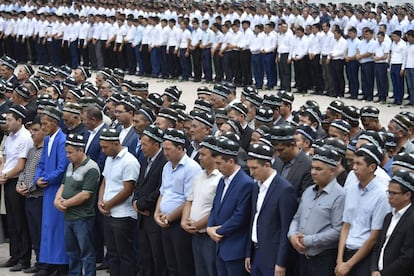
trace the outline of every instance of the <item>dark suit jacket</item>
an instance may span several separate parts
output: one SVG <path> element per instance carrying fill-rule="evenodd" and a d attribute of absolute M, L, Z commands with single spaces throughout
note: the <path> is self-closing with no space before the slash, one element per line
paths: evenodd
<path fill-rule="evenodd" d="M 136 156 L 136 148 L 138 136 L 136 132 L 135 131 L 134 127 L 132 127 L 127 134 L 122 144 L 123 147 L 127 147 L 129 152 L 135 156 Z"/>
<path fill-rule="evenodd" d="M 145 172 L 147 168 L 148 164 L 146 158 L 144 158 L 141 165 L 139 177 L 135 186 L 133 201 L 137 200 L 137 208 L 143 211 L 149 210 L 152 216 L 154 212 L 157 200 L 160 194 L 159 189 L 161 185 L 163 168 L 167 161 L 162 150 L 161 150 L 145 177 Z M 140 221 L 138 217 L 138 224 Z"/>
<path fill-rule="evenodd" d="M 258 262 L 263 264 L 264 268 L 270 267 L 274 267 L 276 264 L 283 267 L 287 266 L 288 260 L 292 253 L 293 249 L 288 239 L 287 235 L 291 221 L 295 213 L 297 206 L 297 200 L 296 193 L 290 183 L 282 177 L 277 174 L 271 183 L 266 194 L 257 220 L 257 232 L 259 251 L 260 255 L 257 255 L 253 258 L 258 258 L 262 261 Z M 250 227 L 252 233 L 253 222 L 256 211 L 256 205 L 259 192 L 259 185 L 254 185 L 252 197 L 252 209 Z M 247 249 L 247 256 L 250 257 L 251 249 L 251 233 Z"/>
<path fill-rule="evenodd" d="M 309 186 L 313 185 L 313 181 L 311 175 L 311 159 L 302 151 L 300 151 L 286 178 L 293 186 L 295 190 L 298 197 L 300 198 L 305 189 Z M 284 163 L 280 158 L 276 158 L 273 166 L 279 174 L 281 174 Z"/>
<path fill-rule="evenodd" d="M 383 265 L 384 269 L 380 272 L 382 276 L 408 276 L 414 274 L 414 208 L 412 204 L 407 210 L 402 217 L 401 217 L 389 239 L 384 251 Z M 371 263 L 372 271 L 378 271 L 378 262 L 381 250 L 386 239 L 386 233 L 389 227 L 393 213 L 388 213 L 385 218 L 382 231 L 378 240 L 377 244 L 374 249 L 372 261 Z"/>
<path fill-rule="evenodd" d="M 251 197 L 253 185 L 255 185 L 252 178 L 247 175 L 241 168 L 235 176 L 229 185 L 222 202 L 221 199 L 224 189 L 224 178 L 222 177 L 219 182 L 213 204 L 208 223 L 208 226 L 221 226 L 216 232 L 224 237 L 218 244 L 218 253 L 224 261 L 231 261 L 245 258 L 245 250 L 249 235 L 249 226 L 251 207 Z"/>
<path fill-rule="evenodd" d="M 251 139 L 251 137 L 253 133 L 253 129 L 252 129 L 248 126 L 246 126 L 246 127 L 243 131 L 240 138 L 240 146 L 247 151 L 250 145 Z"/>
<path fill-rule="evenodd" d="M 99 138 L 103 129 L 108 127 L 105 123 L 98 131 L 96 135 L 95 135 L 86 152 L 87 157 L 88 156 L 97 163 L 102 173 L 105 164 L 106 156 L 102 151 L 101 147 L 99 142 L 100 142 Z M 84 135 L 85 141 L 88 141 L 88 139 L 90 135 L 89 131 L 86 131 Z"/>

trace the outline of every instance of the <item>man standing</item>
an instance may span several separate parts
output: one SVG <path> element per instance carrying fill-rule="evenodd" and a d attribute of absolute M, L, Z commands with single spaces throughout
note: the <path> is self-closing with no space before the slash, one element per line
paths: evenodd
<path fill-rule="evenodd" d="M 135 157 L 129 153 L 127 149 L 122 146 L 119 139 L 119 132 L 114 129 L 105 129 L 101 131 L 100 142 L 102 150 L 107 156 L 103 173 L 104 177 L 99 192 L 98 207 L 100 212 L 104 215 L 104 227 L 105 241 L 110 264 L 110 274 L 120 276 L 136 275 L 136 261 L 133 241 L 137 215 L 132 206 L 132 194 L 135 183 L 139 176 L 140 165 Z"/>
<path fill-rule="evenodd" d="M 345 197 L 345 193 L 343 189 L 336 180 L 336 173 L 337 167 L 340 161 L 340 156 L 334 151 L 326 147 L 315 148 L 312 163 L 312 178 L 315 184 L 307 188 L 302 196 L 298 211 L 296 213 L 291 223 L 288 235 L 292 245 L 299 254 L 299 273 L 301 276 L 326 275 L 333 275 L 335 268 L 339 236 L 342 224 L 342 216 Z M 311 220 L 313 223 L 306 223 Z"/>
<path fill-rule="evenodd" d="M 25 201 L 24 197 L 16 192 L 16 186 L 19 175 L 24 169 L 29 150 L 34 145 L 29 131 L 25 128 L 23 123 L 26 119 L 27 113 L 26 109 L 20 105 L 15 105 L 10 108 L 6 115 L 6 125 L 10 135 L 7 137 L 4 149 L 4 157 L 5 161 L 1 166 L 0 184 L 4 186 L 4 195 L 7 214 L 7 226 L 10 239 L 10 247 L 9 252 L 11 257 L 7 262 L 1 265 L 1 267 L 11 267 L 10 271 L 18 271 L 30 267 L 31 249 L 31 245 L 28 227 L 25 214 Z"/>
<path fill-rule="evenodd" d="M 397 170 L 391 180 L 387 191 L 389 203 L 394 210 L 386 216 L 384 220 L 383 228 L 373 255 L 374 257 L 371 265 L 372 269 L 372 276 L 404 275 L 405 276 L 411 275 L 414 268 L 412 260 L 414 257 L 414 239 L 412 233 L 414 226 L 414 216 L 412 204 L 414 189 L 414 175 L 408 171 L 402 170 Z"/>
<path fill-rule="evenodd" d="M 361 68 L 361 84 L 363 95 L 364 100 L 372 101 L 373 97 L 374 82 L 375 68 L 375 64 L 373 58 L 373 53 L 374 55 L 377 43 L 373 37 L 373 31 L 366 26 L 363 30 L 363 35 L 364 39 L 359 44 L 357 51 L 356 60 L 358 60 L 360 64 Z"/>
<path fill-rule="evenodd" d="M 404 60 L 404 62 L 401 69 L 404 70 L 405 75 L 407 82 L 407 86 L 409 97 L 409 101 L 408 105 L 414 106 L 414 30 L 410 30 L 406 32 L 406 37 L 408 41 L 407 45 L 406 56 Z"/>
<path fill-rule="evenodd" d="M 254 182 L 240 167 L 237 163 L 237 155 L 240 146 L 235 142 L 227 138 L 222 137 L 217 140 L 213 155 L 219 170 L 223 175 L 219 182 L 208 222 L 207 232 L 211 239 L 217 243 L 216 260 L 218 275 L 238 276 L 247 275 L 244 265 L 246 245 L 249 238 L 249 226 L 251 207 L 251 195 Z"/>
<path fill-rule="evenodd" d="M 290 222 L 293 216 L 297 206 L 296 194 L 291 184 L 283 178 L 272 168 L 273 152 L 273 148 L 264 144 L 252 144 L 249 149 L 247 163 L 251 174 L 258 184 L 253 186 L 250 240 L 247 249 L 247 256 L 245 262 L 245 268 L 253 275 L 285 275 L 287 266 L 289 261 L 292 257 L 292 248 L 287 237 Z"/>
<path fill-rule="evenodd" d="M 208 136 L 200 143 L 199 157 L 200 165 L 205 169 L 201 173 L 195 176 L 193 182 L 191 191 L 184 207 L 181 222 L 181 227 L 186 231 L 192 235 L 192 243 L 196 275 L 204 275 L 212 276 L 217 275 L 215 260 L 216 250 L 215 242 L 211 240 L 206 231 L 207 224 L 217 186 L 222 174 L 217 170 L 215 160 L 212 154 L 214 149 L 216 139 L 212 136 Z"/>
<path fill-rule="evenodd" d="M 159 226 L 154 222 L 154 213 L 157 200 L 159 196 L 159 189 L 161 185 L 163 167 L 167 161 L 161 147 L 164 133 L 161 129 L 154 125 L 148 125 L 143 131 L 141 135 L 141 149 L 144 157 L 140 170 L 140 174 L 137 183 L 136 182 L 132 205 L 135 210 L 141 216 L 138 216 L 138 243 L 140 263 L 141 270 L 139 275 L 146 276 L 158 275 L 163 276 L 167 275 L 167 271 L 165 263 L 161 239 L 161 231 Z"/>
<path fill-rule="evenodd" d="M 192 252 L 191 235 L 185 232 L 180 225 L 182 211 L 190 191 L 194 176 L 198 174 L 201 170 L 200 166 L 193 160 L 185 154 L 184 147 L 186 141 L 186 137 L 183 131 L 172 129 L 166 129 L 164 136 L 163 149 L 165 156 L 168 161 L 163 168 L 162 179 L 159 196 L 154 214 L 154 220 L 161 228 L 161 235 L 166 264 L 170 275 L 190 276 L 194 275 L 194 263 L 192 254 L 187 253 Z"/>
<path fill-rule="evenodd" d="M 66 246 L 66 250 L 69 260 L 69 275 L 87 275 L 94 276 L 96 273 L 96 257 L 94 243 L 94 233 L 93 228 L 95 212 L 95 199 L 100 178 L 100 172 L 97 163 L 88 157 L 84 151 L 85 141 L 82 135 L 68 134 L 65 149 L 70 162 L 67 168 L 62 184 L 56 194 L 54 204 L 59 211 L 64 212 L 65 222 L 65 228 L 64 235 Z"/>
<path fill-rule="evenodd" d="M 385 215 L 389 212 L 390 209 L 386 199 L 385 191 L 386 187 L 380 183 L 375 175 L 375 171 L 381 162 L 382 158 L 382 152 L 375 144 L 364 144 L 356 151 L 353 164 L 353 168 L 358 181 L 348 184 L 347 186 L 343 218 L 343 224 L 340 235 L 335 272 L 337 276 L 350 275 L 357 276 L 370 274 L 370 266 L 372 250 L 376 243 L 380 233 Z"/>
<path fill-rule="evenodd" d="M 63 214 L 56 209 L 53 204 L 57 190 L 62 183 L 65 170 L 69 162 L 66 156 L 66 152 L 61 149 L 64 148 L 66 137 L 59 127 L 59 122 L 62 116 L 62 112 L 58 108 L 50 107 L 46 107 L 43 112 L 41 118 L 42 129 L 48 136 L 45 137 L 41 158 L 38 165 L 34 179 L 36 186 L 43 189 L 43 195 L 42 224 L 39 262 L 48 264 L 47 270 L 38 271 L 39 275 L 48 275 L 56 271 L 63 272 L 67 271 L 68 258 L 66 254 L 64 236 L 61 234 L 64 233 L 64 221 Z"/>

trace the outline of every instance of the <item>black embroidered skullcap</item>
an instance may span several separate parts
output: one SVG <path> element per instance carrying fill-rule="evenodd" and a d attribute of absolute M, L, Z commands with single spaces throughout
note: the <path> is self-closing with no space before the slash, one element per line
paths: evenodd
<path fill-rule="evenodd" d="M 160 110 L 158 114 L 157 115 L 158 117 L 162 117 L 173 121 L 176 122 L 177 122 L 177 118 L 178 116 L 177 111 L 174 110 L 169 108 L 165 108 L 165 109 Z"/>
<path fill-rule="evenodd" d="M 169 108 L 176 110 L 184 110 L 185 112 L 186 108 L 186 105 L 184 103 L 180 102 L 172 102 L 169 106 Z"/>
<path fill-rule="evenodd" d="M 221 133 L 221 137 L 224 137 L 229 139 L 239 144 L 240 142 L 240 136 L 234 133 L 234 132 L 229 131 L 227 132 L 226 132 L 222 134 Z"/>
<path fill-rule="evenodd" d="M 362 152 L 363 154 L 363 155 L 371 157 L 377 164 L 378 165 L 380 164 L 383 158 L 382 150 L 376 145 L 375 144 L 367 143 L 369 144 L 364 144 L 355 152 L 359 153 Z"/>
<path fill-rule="evenodd" d="M 98 89 L 94 86 L 92 85 L 88 85 L 84 87 L 83 90 L 94 97 L 97 97 L 98 93 Z"/>
<path fill-rule="evenodd" d="M 56 107 L 51 107 L 47 106 L 49 107 L 45 107 L 42 114 L 47 116 L 58 121 L 61 119 L 62 115 L 62 111 L 60 110 Z"/>
<path fill-rule="evenodd" d="M 228 120 L 227 111 L 227 109 L 225 108 L 218 108 L 216 109 L 215 110 L 215 115 L 216 119 L 221 119 Z"/>
<path fill-rule="evenodd" d="M 407 116 L 400 114 L 396 114 L 392 119 L 392 121 L 396 123 L 399 126 L 406 131 L 411 127 L 411 123 L 409 118 Z"/>
<path fill-rule="evenodd" d="M 197 95 L 206 95 L 210 96 L 211 95 L 211 91 L 208 87 L 204 86 L 200 86 L 202 87 L 197 88 Z"/>
<path fill-rule="evenodd" d="M 283 92 L 280 94 L 281 100 L 281 101 L 292 105 L 294 101 L 294 95 L 290 92 Z"/>
<path fill-rule="evenodd" d="M 73 88 L 69 88 L 68 93 L 70 93 L 78 100 L 82 98 L 83 96 L 84 98 L 84 92 L 78 88 L 76 87 L 71 87 Z"/>
<path fill-rule="evenodd" d="M 335 119 L 331 124 L 330 126 L 335 128 L 343 132 L 344 133 L 349 134 L 351 129 L 351 127 L 348 122 L 344 121 L 346 120 L 339 119 Z"/>
<path fill-rule="evenodd" d="M 255 159 L 267 161 L 272 161 L 273 157 L 273 148 L 270 146 L 265 144 L 255 143 L 253 144 L 251 144 L 248 149 L 248 157 L 252 159 Z"/>
<path fill-rule="evenodd" d="M 171 87 L 167 87 L 164 91 L 164 95 L 168 96 L 175 101 L 179 101 L 182 91 L 176 86 L 169 86 Z"/>
<path fill-rule="evenodd" d="M 239 148 L 240 147 L 238 143 L 233 140 L 230 139 L 225 137 L 219 137 L 216 142 L 216 146 L 214 151 L 221 155 L 236 156 L 237 156 Z"/>
<path fill-rule="evenodd" d="M 216 86 L 215 84 L 212 90 L 212 94 L 214 94 L 222 97 L 227 99 L 230 93 L 229 89 L 226 86 L 217 84 Z"/>
<path fill-rule="evenodd" d="M 196 99 L 194 103 L 194 109 L 206 112 L 211 112 L 212 104 L 211 102 L 204 100 L 200 99 Z"/>
<path fill-rule="evenodd" d="M 256 107 L 260 107 L 262 104 L 263 100 L 259 95 L 254 93 L 251 93 L 245 96 L 246 101 L 250 102 L 252 104 Z"/>
<path fill-rule="evenodd" d="M 172 128 L 168 128 L 165 132 L 163 138 L 164 141 L 170 141 L 179 144 L 184 145 L 186 141 L 186 136 L 184 132 L 183 131 Z"/>
<path fill-rule="evenodd" d="M 208 136 L 204 138 L 202 142 L 200 143 L 200 147 L 204 147 L 214 151 L 216 151 L 216 141 L 217 141 L 216 137 L 212 135 L 208 135 Z"/>
<path fill-rule="evenodd" d="M 258 91 L 256 87 L 251 85 L 247 86 L 246 86 L 242 89 L 241 93 L 246 97 L 250 94 L 258 94 Z"/>
<path fill-rule="evenodd" d="M 124 79 L 125 75 L 125 71 L 119 68 L 115 68 L 112 73 L 113 77 L 117 78 L 118 79 Z"/>
<path fill-rule="evenodd" d="M 77 82 L 76 81 L 73 77 L 69 77 L 65 79 L 62 83 L 63 86 L 66 86 L 70 88 L 77 88 L 78 86 Z"/>
<path fill-rule="evenodd" d="M 80 69 L 85 78 L 86 79 L 91 77 L 91 73 L 90 72 L 88 68 L 87 70 L 87 68 L 83 66 L 79 66 L 78 69 Z"/>
<path fill-rule="evenodd" d="M 248 109 L 246 105 L 240 102 L 232 104 L 229 107 L 230 111 L 232 109 L 240 113 L 241 114 L 246 116 L 248 112 Z"/>
<path fill-rule="evenodd" d="M 72 72 L 72 71 L 71 67 L 70 67 L 66 65 L 64 65 L 60 66 L 57 70 L 57 74 L 59 74 L 65 77 L 66 78 L 70 76 L 71 76 Z"/>
<path fill-rule="evenodd" d="M 409 190 L 409 191 L 414 192 L 414 174 L 408 171 L 402 170 L 397 170 L 392 177 L 391 182 L 399 184 L 403 186 Z"/>
<path fill-rule="evenodd" d="M 383 148 L 385 143 L 382 137 L 378 132 L 371 130 L 366 130 L 368 131 L 364 131 L 358 138 L 358 140 L 364 140 L 368 141 L 368 142 L 376 145 L 381 148 Z"/>
<path fill-rule="evenodd" d="M 327 108 L 329 110 L 331 110 L 340 114 L 341 114 L 343 110 L 344 104 L 342 101 L 338 100 L 335 100 L 331 102 Z"/>
<path fill-rule="evenodd" d="M 280 125 L 274 126 L 270 128 L 270 132 L 273 145 L 275 143 L 283 142 L 294 141 L 295 141 L 295 137 L 296 129 L 295 127 L 289 124 L 284 124 Z"/>
<path fill-rule="evenodd" d="M 17 61 L 12 58 L 8 56 L 3 56 L 0 60 L 1 64 L 2 64 L 8 67 L 13 70 L 17 67 Z"/>
<path fill-rule="evenodd" d="M 82 107 L 80 104 L 76 103 L 67 102 L 69 103 L 65 103 L 62 110 L 64 112 L 66 112 L 77 115 L 80 115 Z"/>
<path fill-rule="evenodd" d="M 8 113 L 13 113 L 23 120 L 24 121 L 27 117 L 27 109 L 22 105 L 15 105 L 11 107 L 10 107 L 8 111 Z"/>
<path fill-rule="evenodd" d="M 317 161 L 319 161 L 335 167 L 337 166 L 340 160 L 340 156 L 336 151 L 329 147 L 323 146 L 322 147 L 318 147 L 314 149 L 314 154 L 312 158 L 312 160 Z"/>
<path fill-rule="evenodd" d="M 262 104 L 264 106 L 268 106 L 273 109 L 274 109 L 281 106 L 281 104 L 282 100 L 280 96 L 272 94 L 265 94 L 263 99 Z"/>
<path fill-rule="evenodd" d="M 214 116 L 210 113 L 206 112 L 198 112 L 193 118 L 193 120 L 195 120 L 211 128 L 213 127 L 215 120 Z"/>
<path fill-rule="evenodd" d="M 163 101 L 161 95 L 157 93 L 152 93 L 148 95 L 147 100 L 147 105 L 152 108 L 159 109 L 162 107 Z"/>
<path fill-rule="evenodd" d="M 270 107 L 266 106 L 262 106 L 256 109 L 256 113 L 255 120 L 265 123 L 269 123 L 273 121 L 274 111 Z"/>
<path fill-rule="evenodd" d="M 119 131 L 113 128 L 107 128 L 103 129 L 100 136 L 100 140 L 107 141 L 119 141 Z"/>
<path fill-rule="evenodd" d="M 241 126 L 240 122 L 239 122 L 235 120 L 229 119 L 226 123 L 230 126 L 234 133 L 235 133 L 239 136 L 240 136 L 243 130 L 242 126 Z"/>
<path fill-rule="evenodd" d="M 85 146 L 85 140 L 83 136 L 84 135 L 72 134 L 68 134 L 66 137 L 66 143 L 64 144 L 76 147 L 80 147 L 84 148 Z"/>
<path fill-rule="evenodd" d="M 316 129 L 309 125 L 299 125 L 296 130 L 297 133 L 301 134 L 301 135 L 312 143 L 317 137 L 317 133 Z"/>
<path fill-rule="evenodd" d="M 116 104 L 120 103 L 122 99 L 123 101 L 124 97 L 122 94 L 118 93 L 113 93 L 115 94 L 112 94 L 108 100 L 114 102 Z"/>
<path fill-rule="evenodd" d="M 137 111 L 138 114 L 142 114 L 150 123 L 153 123 L 155 121 L 156 117 L 150 108 L 149 108 L 145 106 L 141 106 Z"/>
<path fill-rule="evenodd" d="M 106 79 L 106 82 L 113 88 L 117 88 L 119 87 L 119 83 L 118 80 L 113 77 L 108 77 L 110 78 Z"/>
<path fill-rule="evenodd" d="M 354 106 L 351 106 L 345 105 L 342 111 L 342 118 L 349 121 L 350 122 L 359 122 L 360 116 L 360 110 Z"/>
<path fill-rule="evenodd" d="M 406 168 L 406 169 L 413 170 L 414 172 L 414 154 L 410 153 L 403 152 L 394 156 L 394 158 L 392 163 L 393 167 L 394 165 Z"/>
<path fill-rule="evenodd" d="M 15 88 L 15 92 L 20 96 L 26 100 L 28 100 L 30 97 L 30 92 L 27 87 L 24 86 L 24 85 L 20 85 Z"/>
<path fill-rule="evenodd" d="M 22 65 L 25 70 L 29 75 L 30 76 L 32 76 L 35 72 L 33 68 L 30 64 L 24 64 Z"/>
<path fill-rule="evenodd" d="M 329 137 L 323 140 L 323 142 L 326 147 L 330 147 L 343 157 L 345 156 L 347 147 L 345 143 L 341 140 L 337 138 L 333 137 Z"/>
<path fill-rule="evenodd" d="M 262 125 L 260 126 L 254 130 L 255 132 L 259 133 L 259 135 L 263 137 L 264 136 L 268 134 L 269 134 L 270 130 L 270 128 L 269 127 L 265 125 Z"/>
<path fill-rule="evenodd" d="M 387 149 L 395 149 L 397 146 L 397 139 L 395 135 L 393 133 L 389 132 L 379 132 L 379 133 L 382 137 L 384 141 L 384 148 Z"/>
<path fill-rule="evenodd" d="M 144 135 L 159 143 L 161 143 L 163 142 L 164 132 L 163 130 L 156 126 L 152 124 L 147 126 L 146 126 L 143 132 L 143 136 Z"/>
<path fill-rule="evenodd" d="M 137 82 L 133 82 L 133 89 L 131 90 L 138 92 L 148 92 L 148 88 L 149 86 L 148 82 L 144 81 L 135 81 Z"/>

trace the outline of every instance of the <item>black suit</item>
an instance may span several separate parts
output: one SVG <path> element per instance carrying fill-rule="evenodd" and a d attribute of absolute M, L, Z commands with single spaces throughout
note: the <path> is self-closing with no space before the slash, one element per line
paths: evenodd
<path fill-rule="evenodd" d="M 246 126 L 246 127 L 243 131 L 240 138 L 240 146 L 247 151 L 250 145 L 251 139 L 251 137 L 253 133 L 253 129 L 252 129 L 248 126 Z"/>
<path fill-rule="evenodd" d="M 159 189 L 161 185 L 163 167 L 167 161 L 162 150 L 161 150 L 155 159 L 145 177 L 145 175 L 148 165 L 148 161 L 145 157 L 141 165 L 139 177 L 135 187 L 133 202 L 136 201 L 137 208 L 142 211 L 148 211 L 150 212 L 149 216 L 141 215 L 138 216 L 138 241 L 140 250 L 139 254 L 141 270 L 140 275 L 144 276 L 161 275 L 167 275 L 167 273 L 163 251 L 161 240 L 161 229 L 155 222 L 153 216 L 159 194 Z"/>
<path fill-rule="evenodd" d="M 311 175 L 311 159 L 302 151 L 300 151 L 290 169 L 286 178 L 294 187 L 296 191 L 298 198 L 300 198 L 305 189 L 310 186 L 314 184 Z M 280 158 L 276 158 L 273 166 L 280 175 L 284 175 L 282 174 L 284 163 Z"/>
<path fill-rule="evenodd" d="M 383 262 L 383 270 L 380 272 L 382 276 L 404 276 L 413 275 L 414 267 L 414 215 L 413 204 L 407 210 L 400 219 L 390 236 L 384 251 Z M 376 246 L 374 249 L 371 265 L 372 271 L 378 271 L 378 262 L 382 248 L 386 240 L 386 234 L 392 218 L 392 212 L 386 215 L 381 233 Z"/>

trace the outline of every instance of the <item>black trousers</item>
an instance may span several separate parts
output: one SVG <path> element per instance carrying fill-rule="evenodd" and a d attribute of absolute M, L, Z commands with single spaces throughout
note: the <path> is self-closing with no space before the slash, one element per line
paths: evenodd
<path fill-rule="evenodd" d="M 232 69 L 233 78 L 230 79 L 230 81 L 232 81 L 237 84 L 239 84 L 241 83 L 241 79 L 240 60 L 240 51 L 230 51 L 230 62 Z"/>
<path fill-rule="evenodd" d="M 89 66 L 90 65 L 92 69 L 96 70 L 97 68 L 96 50 L 95 46 L 91 40 L 87 45 L 87 49 L 89 60 L 88 64 L 85 66 Z M 84 63 L 85 65 L 85 60 Z"/>
<path fill-rule="evenodd" d="M 332 60 L 331 63 L 331 69 L 332 75 L 331 73 L 332 79 L 333 91 L 333 95 L 339 97 L 343 97 L 344 95 L 345 88 L 344 71 L 344 65 L 345 63 L 343 59 L 338 59 L 340 60 Z"/>
<path fill-rule="evenodd" d="M 136 261 L 134 247 L 134 232 L 136 225 L 136 220 L 130 217 L 118 218 L 109 217 L 104 217 L 104 225 L 105 239 L 110 265 L 110 274 L 113 276 L 136 276 Z"/>
<path fill-rule="evenodd" d="M 27 53 L 26 40 L 22 37 L 24 36 L 20 35 L 16 37 L 16 45 L 15 49 L 16 59 L 17 62 L 21 62 L 23 63 L 27 61 Z"/>
<path fill-rule="evenodd" d="M 220 53 L 216 52 L 215 52 L 213 56 L 213 61 L 215 73 L 215 82 L 221 82 L 223 79 L 223 57 L 218 54 Z"/>
<path fill-rule="evenodd" d="M 163 249 L 161 238 L 161 229 L 155 222 L 152 214 L 149 216 L 145 216 L 141 215 L 139 219 L 138 226 L 138 242 L 140 265 L 141 269 L 140 274 L 142 276 L 151 276 L 155 275 L 160 276 L 168 275 Z"/>
<path fill-rule="evenodd" d="M 242 50 L 240 53 L 240 62 L 241 80 L 241 84 L 244 86 L 251 85 L 252 83 L 252 73 L 251 58 L 251 54 L 250 50 Z"/>
<path fill-rule="evenodd" d="M 191 51 L 193 70 L 194 76 L 194 80 L 201 80 L 202 74 L 201 54 L 201 49 L 199 48 L 197 48 Z"/>
<path fill-rule="evenodd" d="M 175 46 L 170 46 L 169 48 L 168 46 L 167 54 L 168 72 L 171 78 L 176 78 L 181 74 L 181 70 L 179 58 L 175 52 Z"/>
<path fill-rule="evenodd" d="M 284 54 L 280 54 L 279 65 L 279 70 L 280 86 L 281 90 L 290 91 L 291 89 L 291 65 L 287 63 L 289 53 L 282 53 Z"/>
<path fill-rule="evenodd" d="M 87 42 L 85 49 L 84 46 L 85 41 L 84 39 L 80 39 L 79 42 L 79 48 L 80 58 L 82 59 L 82 63 L 80 63 L 84 66 L 89 66 L 90 61 L 89 58 L 88 47 Z"/>
<path fill-rule="evenodd" d="M 309 79 L 308 74 L 309 70 L 308 57 L 307 55 L 300 60 L 294 62 L 294 66 L 296 79 L 296 87 L 299 93 L 300 92 L 307 92 L 307 91 L 309 87 Z"/>
<path fill-rule="evenodd" d="M 14 39 L 12 36 L 7 36 L 9 37 L 5 38 L 4 44 L 5 50 L 5 54 L 10 57 L 13 58 L 15 58 Z"/>
<path fill-rule="evenodd" d="M 324 89 L 324 85 L 322 73 L 322 68 L 320 62 L 320 55 L 318 54 L 314 56 L 312 60 L 309 60 L 309 65 L 310 73 L 312 81 L 312 85 L 314 88 L 316 93 L 322 93 Z"/>
<path fill-rule="evenodd" d="M 35 38 L 31 37 L 28 37 L 27 39 L 28 55 L 28 59 L 34 64 L 35 64 L 37 60 L 36 43 L 36 42 Z"/>
<path fill-rule="evenodd" d="M 152 67 L 151 68 L 150 55 L 148 45 L 149 44 L 142 44 L 142 48 L 141 55 L 143 60 L 144 66 L 144 74 L 151 75 Z"/>
<path fill-rule="evenodd" d="M 121 49 L 121 43 L 116 43 L 115 45 L 115 49 L 112 56 L 115 57 L 114 61 L 113 66 L 119 68 L 123 70 L 125 70 L 125 49 L 123 45 Z"/>
<path fill-rule="evenodd" d="M 27 223 L 25 209 L 25 198 L 16 192 L 16 188 L 17 178 L 7 180 L 5 187 L 5 203 L 7 214 L 7 224 L 9 236 L 10 244 L 9 252 L 11 257 L 15 260 L 24 265 L 30 265 L 31 255 L 32 246 L 30 238 L 29 229 Z"/>
<path fill-rule="evenodd" d="M 63 41 L 62 52 L 62 62 L 63 64 L 71 66 L 71 62 L 70 47 L 69 41 Z"/>
<path fill-rule="evenodd" d="M 42 215 L 43 195 L 38 197 L 34 197 L 26 198 L 25 203 L 25 210 L 28 226 L 29 231 L 33 249 L 36 255 L 36 261 L 38 262 L 40 249 L 41 233 L 42 219 Z M 36 265 L 38 266 L 38 263 Z"/>
<path fill-rule="evenodd" d="M 171 223 L 169 227 L 161 229 L 162 244 L 169 276 L 195 276 L 195 270 L 194 261 L 192 253 L 192 236 L 188 233 L 183 230 L 180 225 L 180 220 Z"/>
<path fill-rule="evenodd" d="M 371 253 L 353 267 L 349 273 L 349 275 L 356 276 L 361 276 L 370 275 L 371 271 L 370 262 L 371 264 L 372 253 Z M 352 256 L 358 251 L 354 250 L 345 249 L 344 258 L 345 262 L 352 258 Z"/>

